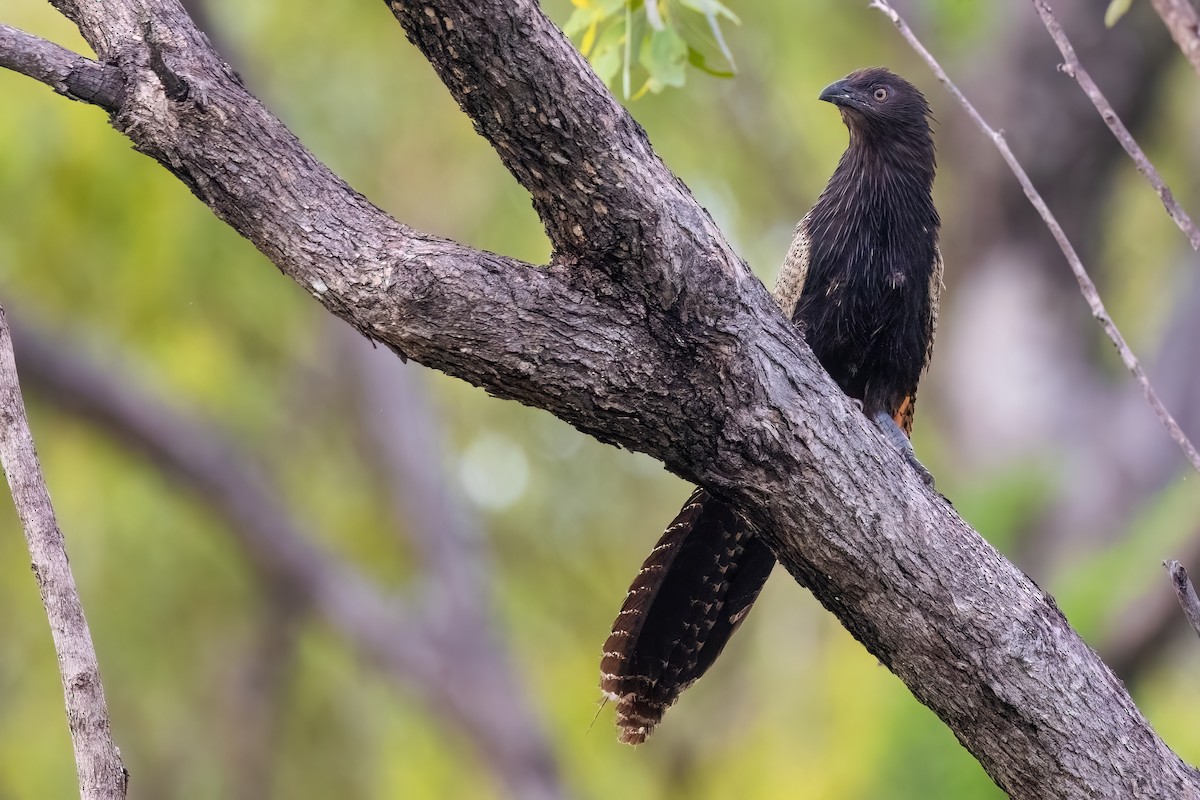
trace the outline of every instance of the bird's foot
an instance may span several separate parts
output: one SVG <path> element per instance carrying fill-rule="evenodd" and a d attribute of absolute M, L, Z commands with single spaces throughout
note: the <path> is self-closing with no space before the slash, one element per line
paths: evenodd
<path fill-rule="evenodd" d="M 885 412 L 880 412 L 874 417 L 874 422 L 893 444 L 926 485 L 931 489 L 935 489 L 935 481 L 932 475 L 917 458 L 909 438 L 904 433 L 892 417 Z"/>

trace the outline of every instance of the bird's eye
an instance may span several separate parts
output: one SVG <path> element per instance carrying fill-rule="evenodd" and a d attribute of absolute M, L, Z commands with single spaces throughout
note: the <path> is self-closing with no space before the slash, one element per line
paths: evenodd
<path fill-rule="evenodd" d="M 874 92 L 874 97 L 877 101 L 881 102 L 885 101 L 888 97 L 888 92 L 886 88 L 882 87 L 877 87 Z"/>

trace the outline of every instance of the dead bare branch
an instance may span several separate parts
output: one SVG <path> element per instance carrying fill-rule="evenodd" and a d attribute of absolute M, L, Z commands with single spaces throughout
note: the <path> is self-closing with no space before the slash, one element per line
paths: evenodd
<path fill-rule="evenodd" d="M 1138 170 L 1154 188 L 1168 214 L 1187 238 L 1193 250 L 1200 252 L 1200 232 L 1188 214 L 1184 211 L 1163 179 L 1079 60 L 1070 41 L 1046 0 L 1033 0 L 1033 4 L 1064 59 L 1059 68 L 1062 72 L 1074 78 L 1100 114 L 1105 123 L 1133 161 Z"/>
<path fill-rule="evenodd" d="M 1159 398 L 1143 368 L 1109 314 L 1095 285 L 1071 243 L 1007 143 L 1002 133 L 990 127 L 972 104 L 951 80 L 940 64 L 918 39 L 907 24 L 886 0 L 873 0 L 869 7 L 877 9 L 889 17 L 910 46 L 924 59 L 939 80 L 985 135 L 990 138 L 1020 183 L 1028 199 L 1040 215 L 1061 249 L 1094 316 L 1116 348 L 1125 366 L 1140 386 L 1147 401 L 1165 429 L 1195 469 L 1200 473 L 1200 454 Z"/>
<path fill-rule="evenodd" d="M 64 690 L 68 725 L 74 751 L 81 797 L 85 800 L 122 800 L 126 797 L 127 775 L 114 742 L 97 658 L 79 594 L 68 561 L 64 537 L 58 526 L 27 420 L 17 374 L 10 333 L 4 311 L 0 307 L 0 457 L 25 534 L 34 573 L 49 622 Z"/>

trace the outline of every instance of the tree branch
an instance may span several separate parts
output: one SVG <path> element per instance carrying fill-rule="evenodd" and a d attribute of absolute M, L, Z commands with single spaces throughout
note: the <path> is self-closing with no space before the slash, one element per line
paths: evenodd
<path fill-rule="evenodd" d="M 697 280 L 745 280 L 750 272 L 731 250 L 710 217 L 653 151 L 644 131 L 607 90 L 578 51 L 541 10 L 536 0 L 512 1 L 439 0 L 435 2 L 387 1 L 411 41 L 424 53 L 449 90 L 516 179 L 529 190 L 560 261 L 578 261 L 607 270 L 666 306 L 677 301 L 703 309 L 706 293 Z"/>
<path fill-rule="evenodd" d="M 1153 6 L 1185 57 L 1200 76 L 1200 15 L 1189 0 L 1151 0 Z"/>
<path fill-rule="evenodd" d="M 1169 574 L 1179 602 L 1189 623 L 1195 632 L 1200 636 L 1200 601 L 1195 588 L 1190 581 L 1186 570 L 1180 562 L 1175 560 L 1170 560 L 1163 562 Z"/>
<path fill-rule="evenodd" d="M 1179 204 L 1172 192 L 1078 59 L 1073 47 L 1046 0 L 1033 0 L 1033 4 L 1064 59 L 1064 63 L 1059 67 L 1061 71 L 1075 79 L 1083 90 L 1115 137 L 1133 161 L 1139 172 L 1147 179 L 1158 195 L 1167 213 L 1185 235 L 1194 251 L 1200 252 L 1200 231 Z"/>
<path fill-rule="evenodd" d="M 1093 315 L 1114 345 L 1124 364 L 1141 388 L 1146 400 L 1166 430 L 1195 469 L 1200 473 L 1200 454 L 1158 397 L 1143 368 L 1109 314 L 1092 280 L 1070 241 L 1008 145 L 1002 133 L 992 129 L 952 81 L 929 51 L 919 41 L 905 22 L 886 0 L 873 0 L 871 7 L 879 10 L 889 17 L 910 46 L 924 59 L 941 82 L 986 136 L 990 138 L 1020 183 L 1027 197 L 1042 218 L 1067 260 Z"/>
<path fill-rule="evenodd" d="M 552 267 L 541 269 L 417 233 L 391 220 L 319 164 L 235 79 L 173 0 L 58 0 L 105 63 L 121 64 L 129 89 L 112 122 L 333 312 L 390 347 L 503 396 L 536 404 L 600 439 L 649 453 L 678 474 L 728 498 L 762 534 L 783 563 L 859 640 L 950 726 L 1002 788 L 1018 798 L 1150 795 L 1200 798 L 1200 774 L 1177 758 L 1153 732 L 1118 681 L 1071 629 L 1054 604 L 931 492 L 820 368 L 800 337 L 676 179 L 636 160 L 647 147 L 639 128 L 606 106 L 594 123 L 575 129 L 600 89 L 578 58 L 558 59 L 570 46 L 529 0 L 425 1 L 426 25 L 407 2 L 398 11 L 412 35 L 462 88 L 464 106 L 485 133 L 489 110 L 526 132 L 512 143 L 530 152 L 503 156 L 527 166 L 525 178 L 564 198 L 559 219 L 553 198 L 537 199 L 558 252 Z M 563 112 L 540 119 L 537 86 L 551 87 Z M 620 225 L 586 224 L 586 208 L 571 195 L 592 198 L 594 220 L 620 219 Z M 615 172 L 590 174 L 591 156 L 605 153 Z M 491 46 L 512 55 L 513 64 L 475 55 Z M 555 122 L 572 130 L 573 138 L 554 134 Z"/>
<path fill-rule="evenodd" d="M 80 597 L 70 569 L 63 536 L 58 527 L 49 493 L 37 458 L 20 391 L 10 334 L 4 312 L 0 307 L 0 457 L 25 534 L 34 573 L 49 622 L 64 690 L 68 724 L 74 751 L 81 797 L 85 800 L 124 800 L 128 778 L 111 735 L 111 727 L 96 655 Z"/>
<path fill-rule="evenodd" d="M 312 607 L 335 629 L 394 681 L 421 686 L 420 695 L 435 713 L 445 713 L 469 738 L 493 773 L 506 783 L 512 797 L 561 798 L 555 764 L 541 745 L 527 711 L 507 707 L 505 699 L 519 694 L 503 686 L 497 698 L 481 698 L 475 690 L 495 689 L 496 678 L 483 682 L 473 670 L 485 671 L 494 662 L 484 659 L 460 665 L 463 649 L 445 633 L 440 620 L 408 612 L 363 575 L 317 545 L 289 513 L 265 479 L 221 435 L 199 420 L 190 420 L 136 389 L 136 381 L 110 365 L 101 370 L 20 324 L 14 326 L 17 349 L 30 384 L 64 410 L 90 420 L 204 500 L 221 517 L 256 569 L 295 600 Z M 461 635 L 470 637 L 479 631 L 469 626 Z"/>
<path fill-rule="evenodd" d="M 100 64 L 70 51 L 58 45 L 7 25 L 0 24 L 0 67 L 18 72 L 48 85 L 56 92 L 71 99 L 99 106 L 110 111 L 117 109 L 123 90 L 123 82 L 120 70 Z"/>

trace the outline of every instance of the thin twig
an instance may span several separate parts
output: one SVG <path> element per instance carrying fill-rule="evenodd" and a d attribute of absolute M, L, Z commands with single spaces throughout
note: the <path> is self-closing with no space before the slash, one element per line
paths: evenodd
<path fill-rule="evenodd" d="M 1200 15 L 1189 0 L 1152 0 L 1152 5 L 1162 20 L 1185 57 L 1191 64 L 1199 76 L 1200 74 Z"/>
<path fill-rule="evenodd" d="M 1200 637 L 1200 599 L 1194 586 L 1190 581 L 1186 570 L 1180 562 L 1175 560 L 1168 560 L 1163 563 L 1168 571 L 1179 602 L 1190 624 Z"/>
<path fill-rule="evenodd" d="M 19 386 L 9 330 L 4 312 L 0 307 L 0 457 L 24 531 L 34 571 L 51 630 L 64 689 L 67 719 L 74 751 L 81 797 L 85 800 L 123 800 L 126 794 L 127 778 L 118 750 L 111 739 L 110 723 L 96 655 L 80 597 L 70 569 L 63 536 L 58 527 L 49 493 L 38 461 Z"/>
<path fill-rule="evenodd" d="M 891 19 L 898 30 L 910 45 L 927 63 L 935 75 L 976 124 L 992 141 L 1018 180 L 1030 202 L 1038 212 L 1055 239 L 1067 260 L 1093 315 L 1115 346 L 1124 364 L 1140 386 L 1147 401 L 1171 437 L 1175 441 L 1196 470 L 1200 473 L 1200 454 L 1162 403 L 1138 360 L 1108 313 L 1093 282 L 1063 230 L 1008 145 L 1002 132 L 992 129 L 975 108 L 951 80 L 938 62 L 916 37 L 905 22 L 886 0 L 873 0 L 869 7 L 878 9 Z"/>
<path fill-rule="evenodd" d="M 1060 71 L 1074 78 L 1083 90 L 1115 137 L 1131 158 L 1138 170 L 1154 188 L 1168 214 L 1187 238 L 1193 250 L 1200 252 L 1200 232 L 1192 220 L 1179 204 L 1168 186 L 1143 151 L 1081 63 L 1063 29 L 1045 0 L 1032 0 L 1042 21 L 1064 58 L 1064 63 L 1059 66 Z"/>

